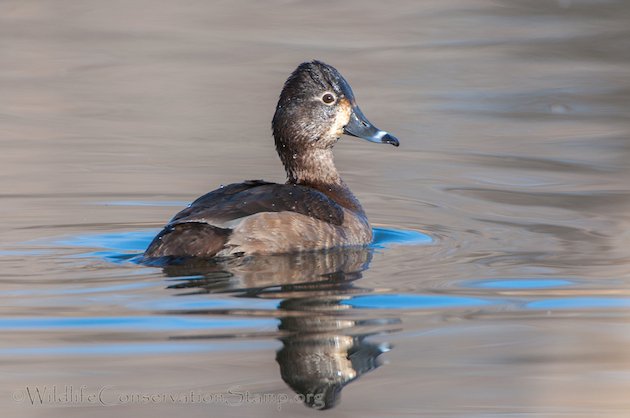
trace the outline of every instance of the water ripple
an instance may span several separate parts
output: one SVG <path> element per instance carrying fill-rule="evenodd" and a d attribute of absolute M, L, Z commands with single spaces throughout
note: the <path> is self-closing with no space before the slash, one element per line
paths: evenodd
<path fill-rule="evenodd" d="M 159 230 L 155 229 L 147 229 L 143 230 L 76 235 L 56 240 L 51 243 L 56 246 L 109 249 L 114 251 L 103 251 L 82 253 L 72 257 L 92 257 L 101 258 L 113 262 L 126 261 L 136 255 L 142 254 Z M 427 245 L 434 242 L 432 237 L 419 231 L 414 230 L 379 227 L 373 228 L 374 237 L 371 248 L 384 249 L 394 246 L 409 245 Z"/>
<path fill-rule="evenodd" d="M 573 281 L 562 279 L 528 279 L 522 278 L 520 279 L 501 279 L 483 280 L 468 282 L 469 286 L 476 288 L 505 289 L 538 289 L 571 286 L 575 284 Z"/>
<path fill-rule="evenodd" d="M 169 341 L 165 342 L 133 343 L 91 344 L 80 344 L 60 346 L 0 348 L 0 356 L 11 357 L 72 356 L 124 356 L 137 355 L 141 356 L 150 355 L 205 352 L 248 351 L 276 348 L 277 344 L 271 341 L 256 341 L 256 343 L 230 340 L 229 342 L 217 341 L 210 343 L 206 341 L 200 342 L 181 342 Z"/>
<path fill-rule="evenodd" d="M 343 302 L 342 304 L 362 309 L 430 309 L 461 308 L 476 307 L 490 304 L 490 302 L 482 299 L 462 296 L 442 295 L 397 294 L 382 294 L 378 295 L 360 295 Z"/>
<path fill-rule="evenodd" d="M 564 297 L 566 298 L 548 299 L 544 299 L 531 302 L 526 306 L 530 309 L 545 310 L 554 310 L 558 309 L 563 310 L 579 310 L 602 309 L 626 309 L 630 308 L 630 298 L 616 297 Z"/>
<path fill-rule="evenodd" d="M 92 317 L 87 316 L 79 317 L 32 317 L 4 318 L 0 319 L 0 330 L 9 331 L 31 331 L 36 330 L 57 331 L 80 330 L 100 330 L 111 329 L 119 331 L 126 330 L 153 332 L 160 331 L 173 331 L 207 329 L 224 329 L 270 327 L 276 328 L 277 324 L 275 320 L 259 318 L 211 317 L 200 317 L 165 315 L 152 315 L 150 316 L 128 316 Z"/>

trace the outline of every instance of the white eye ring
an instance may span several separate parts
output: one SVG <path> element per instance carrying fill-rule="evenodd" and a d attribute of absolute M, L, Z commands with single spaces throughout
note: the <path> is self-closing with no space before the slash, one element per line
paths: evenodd
<path fill-rule="evenodd" d="M 331 105 L 335 103 L 336 101 L 336 97 L 333 93 L 329 92 L 325 92 L 321 97 L 321 100 L 324 104 L 329 105 Z"/>

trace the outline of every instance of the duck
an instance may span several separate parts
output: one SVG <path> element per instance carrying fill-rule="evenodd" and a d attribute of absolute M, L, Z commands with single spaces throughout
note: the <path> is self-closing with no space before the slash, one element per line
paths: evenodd
<path fill-rule="evenodd" d="M 334 163 L 333 147 L 344 134 L 376 143 L 399 146 L 399 140 L 391 134 L 377 128 L 366 118 L 357 104 L 354 94 L 349 84 L 337 69 L 321 61 L 313 60 L 299 65 L 290 75 L 283 86 L 272 121 L 272 131 L 276 150 L 285 169 L 287 180 L 284 184 L 258 180 L 250 180 L 223 186 L 200 197 L 174 216 L 153 239 L 144 253 L 144 259 L 171 258 L 215 258 L 279 254 L 324 250 L 341 247 L 357 247 L 370 245 L 372 238 L 372 229 L 362 206 L 341 177 Z"/>

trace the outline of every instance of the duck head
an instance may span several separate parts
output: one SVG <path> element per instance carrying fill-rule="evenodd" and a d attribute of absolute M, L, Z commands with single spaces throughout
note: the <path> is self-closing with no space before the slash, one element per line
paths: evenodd
<path fill-rule="evenodd" d="M 398 146 L 399 142 L 394 136 L 377 128 L 369 122 L 358 107 L 350 85 L 335 68 L 319 61 L 301 63 L 285 83 L 278 102 L 272 124 L 276 148 L 287 170 L 290 181 L 294 170 L 290 167 L 297 164 L 291 160 L 304 165 L 309 163 L 302 157 L 318 155 L 322 156 L 325 150 L 330 150 L 343 134 L 354 136 L 368 141 Z"/>

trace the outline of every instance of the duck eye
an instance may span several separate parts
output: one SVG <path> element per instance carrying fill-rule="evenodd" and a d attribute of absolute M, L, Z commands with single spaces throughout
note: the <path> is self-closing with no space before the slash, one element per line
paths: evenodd
<path fill-rule="evenodd" d="M 333 94 L 329 93 L 325 93 L 322 97 L 321 100 L 326 104 L 330 104 L 334 102 L 335 101 L 335 97 Z"/>

